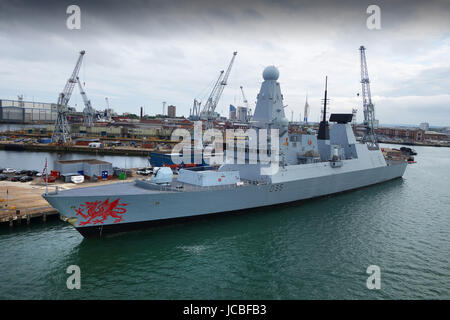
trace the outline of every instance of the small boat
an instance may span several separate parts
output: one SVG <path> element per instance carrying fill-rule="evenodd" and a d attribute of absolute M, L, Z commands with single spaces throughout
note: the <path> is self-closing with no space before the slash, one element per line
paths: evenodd
<path fill-rule="evenodd" d="M 167 166 L 172 168 L 183 167 L 188 167 L 205 166 L 206 164 L 202 152 L 196 154 L 196 153 L 192 152 L 190 161 L 188 163 L 176 164 L 172 161 L 172 156 L 178 157 L 182 154 L 177 153 L 165 152 L 150 152 L 149 161 L 152 167 L 162 167 Z M 197 158 L 201 159 L 201 163 L 196 164 L 194 160 Z"/>

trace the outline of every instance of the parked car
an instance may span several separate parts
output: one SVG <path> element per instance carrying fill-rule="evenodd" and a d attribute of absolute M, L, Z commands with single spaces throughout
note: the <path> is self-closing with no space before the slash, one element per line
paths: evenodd
<path fill-rule="evenodd" d="M 29 176 L 23 176 L 19 179 L 21 183 L 22 182 L 28 182 L 33 180 L 33 178 Z"/>
<path fill-rule="evenodd" d="M 42 176 L 42 172 L 38 172 L 34 175 L 36 175 L 36 177 L 41 177 Z"/>
<path fill-rule="evenodd" d="M 29 170 L 27 174 L 29 176 L 36 176 L 39 172 L 40 171 L 34 170 Z"/>
<path fill-rule="evenodd" d="M 15 182 L 20 180 L 21 176 L 15 176 L 11 177 L 10 181 Z"/>
<path fill-rule="evenodd" d="M 3 173 L 14 173 L 17 171 L 15 169 L 11 168 L 5 168 L 4 170 L 3 168 Z"/>
<path fill-rule="evenodd" d="M 97 142 L 92 142 L 91 144 L 90 142 L 88 146 L 91 148 L 102 148 L 104 147 L 103 143 Z"/>
<path fill-rule="evenodd" d="M 5 174 L 0 174 L 0 181 L 6 180 L 8 177 L 9 176 L 3 175 Z"/>
<path fill-rule="evenodd" d="M 5 168 L 0 168 L 0 173 L 2 173 L 4 169 Z"/>
<path fill-rule="evenodd" d="M 27 174 L 29 170 L 23 169 L 21 170 L 17 170 L 16 173 L 20 175 L 26 175 Z"/>

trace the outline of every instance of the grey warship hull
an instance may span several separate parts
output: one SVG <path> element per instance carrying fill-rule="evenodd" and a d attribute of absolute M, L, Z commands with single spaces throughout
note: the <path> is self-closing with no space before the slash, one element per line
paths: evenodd
<path fill-rule="evenodd" d="M 223 214 L 230 212 L 293 202 L 347 191 L 380 183 L 401 177 L 407 167 L 407 162 L 396 162 L 385 166 L 358 170 L 344 171 L 340 173 L 324 174 L 320 176 L 275 183 L 247 183 L 241 186 L 221 186 L 206 188 L 188 187 L 182 191 L 174 187 L 161 187 L 157 189 L 147 189 L 145 185 L 138 181 L 131 183 L 119 183 L 98 187 L 92 187 L 68 190 L 57 194 L 44 195 L 47 201 L 60 212 L 63 219 L 67 220 L 85 237 L 96 237 L 112 233 L 145 228 L 156 225 L 165 224 L 212 214 Z M 83 219 L 79 209 L 88 217 L 89 204 L 98 204 L 93 210 L 99 210 L 99 206 L 106 202 L 110 208 L 114 200 L 118 204 L 105 215 L 106 219 Z M 109 210 L 107 204 L 104 211 Z"/>

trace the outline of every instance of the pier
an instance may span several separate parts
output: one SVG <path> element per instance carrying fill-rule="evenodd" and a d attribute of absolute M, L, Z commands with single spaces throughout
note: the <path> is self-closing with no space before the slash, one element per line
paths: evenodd
<path fill-rule="evenodd" d="M 50 218 L 59 218 L 59 212 L 50 206 L 46 200 L 40 195 L 46 192 L 46 185 L 39 179 L 31 182 L 23 183 L 7 181 L 0 182 L 0 226 L 8 226 L 12 227 L 22 225 L 27 225 L 33 223 L 44 223 Z M 53 192 L 56 186 L 61 190 L 75 188 L 79 188 L 97 185 L 127 182 L 132 181 L 136 177 L 129 177 L 124 180 L 109 180 L 94 182 L 88 182 L 78 185 L 78 184 L 58 182 L 49 184 L 48 187 L 49 192 Z M 135 175 L 135 169 L 133 169 L 133 175 Z"/>
<path fill-rule="evenodd" d="M 25 208 L 24 210 L 14 209 L 2 209 L 0 212 L 0 224 L 9 224 L 10 228 L 16 225 L 26 224 L 29 225 L 33 219 L 34 222 L 38 219 L 43 222 L 46 222 L 49 216 L 59 216 L 58 212 L 50 206 L 43 206 L 45 207 Z"/>
<path fill-rule="evenodd" d="M 29 184 L 17 186 L 12 182 L 5 181 L 1 183 L 0 194 L 0 224 L 8 224 L 11 226 L 23 224 L 30 224 L 32 220 L 35 221 L 39 220 L 45 222 L 49 216 L 60 215 L 57 211 L 48 204 L 46 200 L 41 197 L 41 194 L 45 192 L 45 187 Z"/>

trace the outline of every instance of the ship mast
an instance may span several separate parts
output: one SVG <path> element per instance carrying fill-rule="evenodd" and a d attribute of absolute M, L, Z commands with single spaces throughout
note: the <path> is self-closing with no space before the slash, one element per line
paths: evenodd
<path fill-rule="evenodd" d="M 328 121 L 326 121 L 326 114 L 327 100 L 328 102 L 327 95 L 327 77 L 326 75 L 325 88 L 324 98 L 323 101 L 324 105 L 323 114 L 323 118 L 319 125 L 319 130 L 317 138 L 319 140 L 328 140 L 330 139 L 329 134 L 329 128 Z"/>

